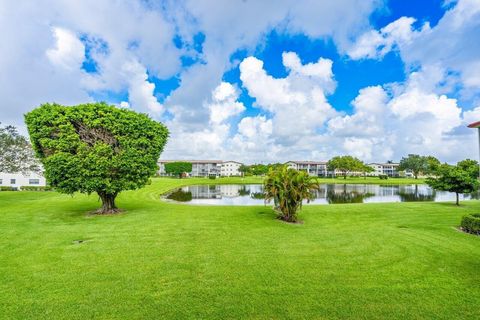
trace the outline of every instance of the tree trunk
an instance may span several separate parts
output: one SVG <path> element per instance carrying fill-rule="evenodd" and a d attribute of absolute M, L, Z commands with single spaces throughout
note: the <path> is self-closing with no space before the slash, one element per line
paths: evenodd
<path fill-rule="evenodd" d="M 344 172 L 344 179 L 348 178 L 347 177 L 347 172 Z"/>
<path fill-rule="evenodd" d="M 457 191 L 456 196 L 456 205 L 459 206 L 459 194 Z"/>
<path fill-rule="evenodd" d="M 97 192 L 102 201 L 102 208 L 97 211 L 97 213 L 102 214 L 109 214 L 118 213 L 119 211 L 115 204 L 115 199 L 117 195 L 117 193 L 112 194 L 104 192 Z"/>

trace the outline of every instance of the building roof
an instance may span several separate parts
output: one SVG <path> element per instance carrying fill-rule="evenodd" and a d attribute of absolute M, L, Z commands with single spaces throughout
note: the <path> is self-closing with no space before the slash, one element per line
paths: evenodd
<path fill-rule="evenodd" d="M 223 161 L 223 163 L 235 163 L 243 165 L 243 163 L 236 161 L 230 160 L 226 160 L 228 161 Z"/>
<path fill-rule="evenodd" d="M 199 163 L 223 163 L 223 161 L 221 160 L 192 160 L 182 159 L 180 160 L 158 160 L 158 163 L 165 163 L 178 162 L 182 162 Z"/>
<path fill-rule="evenodd" d="M 480 126 L 480 121 L 478 121 L 473 123 L 472 123 L 468 125 L 468 128 L 479 128 Z"/>
<path fill-rule="evenodd" d="M 316 165 L 321 164 L 327 164 L 327 162 L 325 161 L 287 161 L 286 163 L 304 164 L 314 164 L 312 165 L 318 164 Z"/>
<path fill-rule="evenodd" d="M 391 165 L 396 166 L 397 166 L 400 164 L 398 163 L 369 163 L 366 165 L 374 165 L 389 166 L 387 165 L 393 166 Z"/>

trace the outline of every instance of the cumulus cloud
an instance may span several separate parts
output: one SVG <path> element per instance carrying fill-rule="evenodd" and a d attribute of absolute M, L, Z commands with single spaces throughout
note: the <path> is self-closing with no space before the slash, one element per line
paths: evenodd
<path fill-rule="evenodd" d="M 52 30 L 53 36 L 54 34 L 56 40 L 55 47 L 47 50 L 46 53 L 47 56 L 52 63 L 61 67 L 68 70 L 79 69 L 81 66 L 85 58 L 84 52 L 85 48 L 83 44 L 74 33 L 66 29 L 58 27 L 54 27 Z"/>
<path fill-rule="evenodd" d="M 471 98 L 480 93 L 480 57 L 478 53 L 480 49 L 480 2 L 476 0 L 460 0 L 445 13 L 436 26 L 432 27 L 427 23 L 417 29 L 413 26 L 415 19 L 408 17 L 402 17 L 379 30 L 371 30 L 358 37 L 354 43 L 349 46 L 346 52 L 353 59 L 369 58 L 376 59 L 382 58 L 388 51 L 397 50 L 407 66 L 407 70 L 419 65 L 425 68 L 437 68 L 443 74 L 442 81 L 448 83 L 449 87 L 437 88 L 437 90 L 452 91 L 460 86 L 462 95 L 467 98 Z"/>
<path fill-rule="evenodd" d="M 471 154 L 468 145 L 472 146 L 473 132 L 469 132 L 466 136 L 456 136 L 451 133 L 464 126 L 467 118 L 472 119 L 480 114 L 478 110 L 463 113 L 456 99 L 436 94 L 422 86 L 418 79 L 424 71 L 420 71 L 411 74 L 404 85 L 397 87 L 394 91 L 377 86 L 362 89 L 352 103 L 355 111 L 352 115 L 339 116 L 329 121 L 328 126 L 328 133 L 333 141 L 343 139 L 343 150 L 347 153 L 356 155 L 365 160 L 379 160 L 398 159 L 403 155 L 410 153 L 429 154 L 435 155 L 446 161 L 453 161 L 461 157 L 466 157 Z"/>
<path fill-rule="evenodd" d="M 129 61 L 123 65 L 123 71 L 125 72 L 128 83 L 129 105 L 136 110 L 150 113 L 154 117 L 158 118 L 162 115 L 163 107 L 154 95 L 155 85 L 148 81 L 148 76 L 145 68 L 137 61 Z"/>
<path fill-rule="evenodd" d="M 174 118 L 166 123 L 171 132 L 171 137 L 166 147 L 163 157 L 177 158 L 180 154 L 182 158 L 219 158 L 228 157 L 232 151 L 232 145 L 228 143 L 232 135 L 230 122 L 231 118 L 241 113 L 246 109 L 243 103 L 237 101 L 239 94 L 238 90 L 231 84 L 227 82 L 222 82 L 211 92 L 211 98 L 203 103 L 203 107 L 209 115 L 209 120 L 207 125 L 195 130 L 191 130 L 182 125 L 185 114 L 178 118 L 179 113 L 186 111 L 182 109 L 173 110 Z"/>
<path fill-rule="evenodd" d="M 150 114 L 165 121 L 173 134 L 163 157 L 204 158 L 235 158 L 246 161 L 278 161 L 290 158 L 320 160 L 348 152 L 365 160 L 396 160 L 404 154 L 414 152 L 435 154 L 446 160 L 453 160 L 470 155 L 475 132 L 461 129 L 466 123 L 476 121 L 479 116 L 480 70 L 480 3 L 476 0 L 461 0 L 452 5 L 436 25 L 422 24 L 410 17 L 402 17 L 378 30 L 369 27 L 369 16 L 381 2 L 377 0 L 306 1 L 300 5 L 295 1 L 282 0 L 273 5 L 264 1 L 233 1 L 221 6 L 215 1 L 168 1 L 160 3 L 140 1 L 120 2 L 112 0 L 71 2 L 48 0 L 41 6 L 33 2 L 19 6 L 14 2 L 1 2 L 0 7 L 0 31 L 7 46 L 0 46 L 0 94 L 4 100 L 1 109 L 2 121 L 22 125 L 22 114 L 45 101 L 71 104 L 92 101 L 96 93 L 121 97 L 117 105 Z M 288 35 L 302 34 L 312 39 L 322 38 L 332 40 L 337 48 L 353 59 L 381 59 L 390 51 L 397 51 L 405 64 L 406 81 L 362 88 L 352 103 L 353 111 L 349 115 L 338 111 L 327 101 L 337 87 L 332 60 L 323 58 L 305 64 L 296 52 L 283 52 L 282 60 L 287 76 L 275 77 L 266 70 L 262 61 L 252 55 L 241 62 L 231 58 L 239 49 L 251 55 L 272 31 Z M 160 103 L 152 77 L 164 79 L 174 76 L 180 78 L 180 86 Z M 222 81 L 224 73 L 239 64 L 241 84 L 233 84 Z M 245 107 L 238 99 L 242 89 L 254 99 L 254 108 L 243 118 Z M 462 111 L 462 99 L 478 100 L 470 105 L 478 108 Z M 83 70 L 86 61 L 94 70 Z M 117 18 L 105 20 L 105 12 Z"/>
<path fill-rule="evenodd" d="M 416 19 L 409 17 L 402 17 L 379 30 L 371 30 L 361 35 L 351 47 L 347 50 L 347 54 L 353 59 L 370 58 L 380 58 L 395 48 L 400 48 L 409 44 L 422 32 L 427 32 L 429 29 L 429 25 L 425 24 L 422 30 L 418 31 L 414 30 L 413 25 L 415 23 Z"/>
<path fill-rule="evenodd" d="M 331 60 L 320 58 L 317 62 L 303 65 L 295 52 L 283 53 L 283 63 L 290 71 L 288 76 L 284 78 L 275 78 L 267 74 L 263 66 L 263 62 L 255 57 L 247 57 L 240 65 L 240 78 L 249 95 L 255 98 L 258 107 L 272 114 L 273 132 L 278 144 L 293 145 L 306 136 L 315 134 L 317 129 L 321 128 L 325 121 L 337 113 L 327 101 L 325 94 L 331 91 L 334 84 Z"/>
<path fill-rule="evenodd" d="M 227 82 L 223 82 L 212 92 L 212 103 L 207 106 L 210 111 L 210 122 L 217 124 L 223 122 L 229 118 L 242 112 L 245 110 L 245 106 L 241 103 L 236 101 L 238 97 L 238 93 L 235 87 L 231 84 Z"/>

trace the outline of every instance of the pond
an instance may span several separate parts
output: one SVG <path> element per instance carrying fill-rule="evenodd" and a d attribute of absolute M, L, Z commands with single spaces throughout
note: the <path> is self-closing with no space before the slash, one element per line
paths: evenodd
<path fill-rule="evenodd" d="M 315 199 L 309 203 L 314 204 L 362 203 L 395 202 L 436 201 L 455 201 L 455 193 L 432 190 L 428 185 L 383 185 L 361 184 L 321 184 L 319 190 L 315 192 Z M 245 185 L 235 184 L 225 184 L 223 185 L 195 185 L 178 188 L 162 197 L 169 201 L 198 205 L 263 205 L 263 186 L 259 184 L 249 184 Z M 467 194 L 460 196 L 460 200 L 479 199 L 479 193 Z"/>

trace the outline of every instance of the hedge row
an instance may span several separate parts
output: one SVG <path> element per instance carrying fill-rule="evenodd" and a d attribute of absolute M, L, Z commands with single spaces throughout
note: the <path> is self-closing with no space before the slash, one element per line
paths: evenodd
<path fill-rule="evenodd" d="M 10 186 L 0 186 L 0 191 L 15 191 L 16 189 Z"/>
<path fill-rule="evenodd" d="M 50 186 L 22 186 L 19 188 L 23 191 L 50 191 L 54 189 Z"/>
<path fill-rule="evenodd" d="M 476 214 L 467 215 L 462 218 L 461 225 L 462 230 L 469 233 L 480 235 L 480 213 L 476 213 Z"/>

